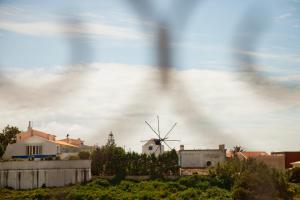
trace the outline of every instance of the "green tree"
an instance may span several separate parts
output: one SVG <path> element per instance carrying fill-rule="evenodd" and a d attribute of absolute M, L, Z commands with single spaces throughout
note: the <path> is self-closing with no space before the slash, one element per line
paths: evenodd
<path fill-rule="evenodd" d="M 0 157 L 2 158 L 3 155 L 5 151 L 8 144 L 11 144 L 16 142 L 16 135 L 20 133 L 20 131 L 17 127 L 13 126 L 11 126 L 7 125 L 2 131 L 0 134 Z"/>
<path fill-rule="evenodd" d="M 289 181 L 293 183 L 300 183 L 300 168 L 298 167 L 296 167 L 292 169 L 289 171 Z"/>
<path fill-rule="evenodd" d="M 104 153 L 103 148 L 100 148 L 98 147 L 92 152 L 91 157 L 91 171 L 92 175 L 96 176 L 101 175 L 102 171 L 103 171 L 104 159 L 103 160 Z"/>
<path fill-rule="evenodd" d="M 101 147 L 96 149 L 92 154 L 91 159 L 92 157 L 92 174 L 95 175 L 111 175 L 124 176 L 126 172 L 126 165 L 125 167 L 126 155 L 124 149 L 120 147 L 117 147 L 114 141 L 113 135 L 111 132 L 108 139 L 107 144 Z"/>
<path fill-rule="evenodd" d="M 234 158 L 216 166 L 216 167 L 210 170 L 210 174 L 212 179 L 212 184 L 222 188 L 228 189 L 232 189 L 233 193 L 234 200 L 252 200 L 287 199 L 285 200 L 291 199 L 292 195 L 289 190 L 289 186 L 286 175 L 280 171 L 270 168 L 262 162 L 259 162 L 254 159 L 241 160 Z"/>

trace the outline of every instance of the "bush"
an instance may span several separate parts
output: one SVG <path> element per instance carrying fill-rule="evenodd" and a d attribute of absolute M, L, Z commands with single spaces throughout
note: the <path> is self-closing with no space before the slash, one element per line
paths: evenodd
<path fill-rule="evenodd" d="M 77 155 L 72 155 L 68 157 L 68 160 L 79 160 L 79 156 Z"/>
<path fill-rule="evenodd" d="M 228 189 L 233 188 L 233 195 L 235 199 L 249 199 L 253 200 L 258 199 L 290 199 L 292 195 L 289 188 L 286 175 L 274 169 L 270 169 L 268 166 L 261 162 L 257 162 L 256 160 L 252 159 L 245 160 L 233 159 L 217 166 L 216 168 L 210 171 L 212 179 L 212 184 L 218 186 L 222 188 Z"/>
<path fill-rule="evenodd" d="M 86 151 L 82 151 L 78 153 L 79 158 L 82 160 L 89 160 L 90 158 L 90 152 Z"/>
<path fill-rule="evenodd" d="M 204 192 L 202 196 L 200 196 L 204 199 L 209 199 L 213 200 L 211 199 L 218 200 L 231 200 L 232 198 L 232 197 L 231 193 L 227 190 L 216 187 L 210 187 L 212 188 L 208 188 L 205 193 Z"/>
<path fill-rule="evenodd" d="M 97 179 L 87 184 L 88 186 L 99 187 L 109 187 L 110 185 L 109 181 L 104 179 Z"/>
<path fill-rule="evenodd" d="M 200 199 L 200 196 L 201 192 L 199 195 L 199 191 L 198 191 L 193 188 L 190 188 L 184 191 L 179 193 L 178 196 L 180 199 L 185 200 L 196 200 Z"/>
<path fill-rule="evenodd" d="M 201 188 L 201 184 L 203 184 L 203 182 L 207 182 L 205 183 L 204 184 L 208 184 L 209 178 L 205 176 L 193 175 L 194 176 L 190 176 L 182 177 L 181 180 L 180 178 L 178 182 L 182 185 L 189 187 L 195 187 L 200 186 Z"/>
<path fill-rule="evenodd" d="M 298 167 L 291 169 L 289 173 L 290 173 L 289 180 L 291 182 L 296 183 L 300 183 L 300 168 Z"/>
<path fill-rule="evenodd" d="M 246 200 L 250 195 L 251 197 L 251 193 L 246 189 L 241 187 L 237 187 L 233 189 L 233 198 L 236 200 Z"/>

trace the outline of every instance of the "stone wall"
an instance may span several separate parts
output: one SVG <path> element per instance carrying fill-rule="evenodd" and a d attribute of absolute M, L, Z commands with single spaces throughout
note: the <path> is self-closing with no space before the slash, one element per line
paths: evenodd
<path fill-rule="evenodd" d="M 180 150 L 179 153 L 179 164 L 181 168 L 205 168 L 207 167 L 216 165 L 217 163 L 225 161 L 225 151 L 221 150 Z"/>
<path fill-rule="evenodd" d="M 0 187 L 11 187 L 15 189 L 31 189 L 45 186 L 46 187 L 55 187 L 64 186 L 69 184 L 73 184 L 87 181 L 91 179 L 91 164 L 89 160 L 69 160 L 67 161 L 14 161 L 0 162 Z"/>
<path fill-rule="evenodd" d="M 285 156 L 283 155 L 269 155 L 267 156 L 261 156 L 255 157 L 256 160 L 264 162 L 266 165 L 272 168 L 283 170 L 285 169 Z"/>

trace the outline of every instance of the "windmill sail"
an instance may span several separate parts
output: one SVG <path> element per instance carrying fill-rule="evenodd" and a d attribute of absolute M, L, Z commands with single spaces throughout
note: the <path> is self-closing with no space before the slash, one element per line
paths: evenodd
<path fill-rule="evenodd" d="M 140 142 L 147 142 L 143 145 L 143 153 L 150 154 L 154 153 L 157 156 L 163 153 L 164 151 L 164 150 L 163 146 L 166 145 L 171 151 L 172 149 L 168 143 L 166 142 L 170 142 L 179 141 L 181 140 L 174 140 L 168 139 L 174 129 L 177 124 L 178 123 L 174 123 L 169 130 L 164 135 L 164 137 L 161 137 L 160 123 L 159 116 L 157 116 L 157 130 L 154 128 L 146 121 L 145 122 L 152 132 L 156 133 L 154 134 L 159 138 L 155 138 L 148 140 L 143 140 Z M 148 148 L 144 147 L 146 145 L 148 145 Z"/>

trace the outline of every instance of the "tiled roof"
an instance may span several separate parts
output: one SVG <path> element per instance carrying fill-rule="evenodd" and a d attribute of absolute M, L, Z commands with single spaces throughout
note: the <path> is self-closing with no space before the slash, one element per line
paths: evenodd
<path fill-rule="evenodd" d="M 68 146 L 78 148 L 78 146 L 73 145 L 63 141 L 54 141 L 54 143 L 65 146 Z"/>
<path fill-rule="evenodd" d="M 238 152 L 238 154 L 246 158 L 253 157 L 265 156 L 269 155 L 269 154 L 263 151 L 251 151 L 253 152 L 249 151 L 244 151 L 246 152 Z"/>
<path fill-rule="evenodd" d="M 55 135 L 44 132 L 34 129 L 31 130 L 33 130 L 33 134 L 36 134 L 34 133 L 39 134 L 40 134 L 46 137 L 49 135 L 56 137 Z"/>

